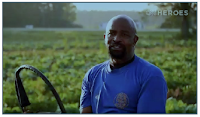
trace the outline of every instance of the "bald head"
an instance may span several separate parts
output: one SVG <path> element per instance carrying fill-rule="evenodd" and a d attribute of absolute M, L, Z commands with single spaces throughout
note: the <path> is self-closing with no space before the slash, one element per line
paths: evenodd
<path fill-rule="evenodd" d="M 136 35 L 137 31 L 137 30 L 135 22 L 134 23 L 133 19 L 126 15 L 118 15 L 116 16 L 115 16 L 109 20 L 109 21 L 106 28 L 106 32 L 111 28 L 114 22 L 118 21 L 122 23 L 124 22 L 125 24 L 125 22 L 129 24 L 127 25 L 130 25 L 130 30 L 134 32 L 132 33 L 135 33 Z"/>

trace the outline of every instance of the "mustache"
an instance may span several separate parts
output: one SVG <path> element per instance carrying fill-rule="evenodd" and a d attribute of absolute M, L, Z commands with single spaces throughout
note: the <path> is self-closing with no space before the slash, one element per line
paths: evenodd
<path fill-rule="evenodd" d="M 116 46 L 120 46 L 124 47 L 124 45 L 119 42 L 114 42 L 110 44 L 110 47 Z"/>

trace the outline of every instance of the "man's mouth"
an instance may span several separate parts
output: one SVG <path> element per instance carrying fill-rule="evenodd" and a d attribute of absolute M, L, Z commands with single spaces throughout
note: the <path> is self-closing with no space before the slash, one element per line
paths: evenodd
<path fill-rule="evenodd" d="M 115 45 L 110 47 L 112 48 L 110 49 L 115 50 L 122 50 L 124 48 L 120 45 Z"/>

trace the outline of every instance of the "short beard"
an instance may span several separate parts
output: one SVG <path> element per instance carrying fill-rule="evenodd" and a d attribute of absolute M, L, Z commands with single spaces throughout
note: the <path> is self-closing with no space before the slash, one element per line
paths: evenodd
<path fill-rule="evenodd" d="M 125 57 L 126 53 L 126 50 L 125 47 L 121 53 L 117 53 L 113 52 L 110 48 L 109 51 L 110 52 L 108 52 L 111 58 L 116 59 L 123 59 Z"/>

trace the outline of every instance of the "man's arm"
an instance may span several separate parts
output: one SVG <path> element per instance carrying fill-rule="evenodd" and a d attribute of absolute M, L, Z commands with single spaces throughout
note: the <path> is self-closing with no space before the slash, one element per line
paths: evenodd
<path fill-rule="evenodd" d="M 82 114 L 85 113 L 92 113 L 92 107 L 90 106 L 88 107 L 86 107 L 80 110 L 81 115 Z"/>
<path fill-rule="evenodd" d="M 137 113 L 166 113 L 165 106 L 166 106 L 167 94 L 167 87 L 166 80 L 165 82 L 164 76 L 155 76 L 150 78 L 145 82 L 143 83 L 139 97 L 137 108 Z"/>
<path fill-rule="evenodd" d="M 86 74 L 83 79 L 81 92 L 80 103 L 80 113 L 92 113 L 91 100 L 90 86 L 89 77 L 90 69 Z"/>

